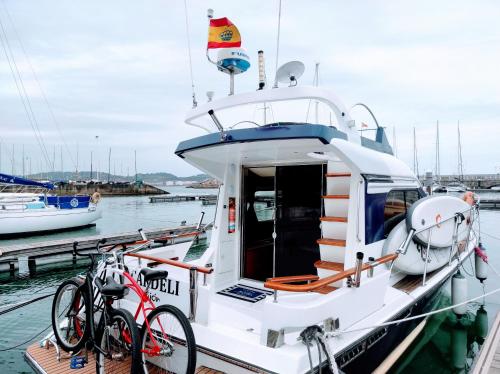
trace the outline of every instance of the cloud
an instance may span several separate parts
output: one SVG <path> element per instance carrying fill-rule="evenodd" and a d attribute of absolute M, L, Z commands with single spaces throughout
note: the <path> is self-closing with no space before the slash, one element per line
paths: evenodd
<path fill-rule="evenodd" d="M 500 61 L 500 28 L 496 27 L 500 14 L 500 5 L 494 1 L 436 1 L 402 2 L 386 1 L 334 3 L 324 0 L 307 3 L 297 0 L 287 0 L 283 5 L 279 63 L 299 59 L 306 63 L 306 71 L 298 84 L 310 84 L 313 78 L 315 61 L 320 61 L 320 84 L 336 92 L 348 106 L 360 101 L 369 105 L 384 126 L 388 126 L 390 140 L 392 127 L 396 127 L 399 156 L 412 165 L 412 128 L 416 126 L 422 168 L 433 168 L 435 120 L 442 122 L 441 143 L 443 172 L 453 172 L 456 168 L 456 120 L 462 123 L 462 141 L 467 171 L 492 172 L 500 155 L 495 141 L 499 138 L 500 76 L 497 72 Z M 138 150 L 140 171 L 167 171 L 186 175 L 196 171 L 172 154 L 179 141 L 205 133 L 182 123 L 191 105 L 191 95 L 183 1 L 151 0 L 147 2 L 124 0 L 62 2 L 55 0 L 5 0 L 5 4 L 74 156 L 78 142 L 81 164 L 88 163 L 92 149 L 106 164 L 107 148 L 111 146 L 116 162 L 132 164 L 134 148 Z M 218 0 L 188 0 L 188 6 L 194 79 L 198 101 L 206 102 L 205 91 L 215 91 L 218 99 L 228 94 L 228 78 L 206 61 L 205 50 L 207 28 L 206 7 L 214 8 L 217 16 L 227 16 L 238 26 L 254 66 L 248 72 L 235 78 L 237 92 L 254 91 L 257 86 L 256 54 L 259 49 L 265 50 L 268 82 L 272 82 L 275 68 L 277 1 L 256 0 L 250 4 L 230 3 Z M 0 119 L 3 144 L 30 145 L 29 153 L 35 155 L 37 151 L 33 135 L 7 65 L 0 63 L 0 98 L 3 110 Z M 0 14 L 47 147 L 60 146 L 62 141 L 54 125 L 4 7 L 0 3 Z M 295 106 L 291 112 L 304 120 L 306 108 Z M 253 108 L 242 119 L 252 119 L 255 115 Z M 361 111 L 355 111 L 359 118 L 369 120 Z M 94 136 L 100 135 L 100 144 L 96 146 Z"/>

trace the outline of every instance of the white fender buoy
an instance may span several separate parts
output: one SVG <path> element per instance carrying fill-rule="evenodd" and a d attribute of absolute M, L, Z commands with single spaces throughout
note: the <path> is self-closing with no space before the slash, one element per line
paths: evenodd
<path fill-rule="evenodd" d="M 467 352 L 467 331 L 459 322 L 451 329 L 451 361 L 453 368 L 458 369 L 464 369 L 465 367 Z"/>
<path fill-rule="evenodd" d="M 475 248 L 475 271 L 476 277 L 482 284 L 487 278 L 487 276 L 486 249 L 479 243 L 478 247 Z"/>
<path fill-rule="evenodd" d="M 459 304 L 465 302 L 467 299 L 467 281 L 465 277 L 459 272 L 458 272 L 453 275 L 452 280 L 451 290 L 452 296 L 451 300 L 453 305 Z M 453 308 L 454 313 L 460 316 L 467 312 L 467 304 L 457 306 Z"/>
<path fill-rule="evenodd" d="M 476 313 L 475 322 L 474 324 L 476 336 L 480 339 L 482 339 L 478 342 L 482 345 L 488 333 L 488 316 L 487 312 L 484 308 L 482 304 Z"/>

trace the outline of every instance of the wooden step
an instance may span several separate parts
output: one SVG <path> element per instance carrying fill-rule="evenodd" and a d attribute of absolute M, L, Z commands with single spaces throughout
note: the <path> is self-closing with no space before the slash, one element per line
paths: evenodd
<path fill-rule="evenodd" d="M 344 240 L 334 239 L 322 238 L 317 240 L 317 244 L 328 245 L 341 247 L 345 247 L 346 245 L 346 241 Z"/>
<path fill-rule="evenodd" d="M 324 286 L 315 290 L 314 292 L 322 294 L 329 294 L 329 293 L 334 291 L 338 289 L 337 287 L 329 286 L 331 285 L 328 285 Z"/>
<path fill-rule="evenodd" d="M 320 218 L 320 221 L 325 222 L 340 222 L 345 223 L 347 222 L 347 218 L 345 217 L 337 217 L 329 216 L 325 216 Z"/>
<path fill-rule="evenodd" d="M 326 173 L 325 176 L 328 177 L 351 177 L 351 173 L 348 173 L 342 172 L 340 173 Z"/>
<path fill-rule="evenodd" d="M 325 195 L 321 197 L 324 199 L 349 199 L 349 195 Z"/>
<path fill-rule="evenodd" d="M 323 261 L 319 260 L 314 263 L 314 267 L 322 269 L 335 271 L 340 272 L 344 270 L 344 265 L 343 263 L 335 262 Z"/>

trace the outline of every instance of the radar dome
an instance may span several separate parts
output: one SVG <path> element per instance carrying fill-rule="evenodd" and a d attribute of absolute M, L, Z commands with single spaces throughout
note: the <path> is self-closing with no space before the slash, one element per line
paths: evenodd
<path fill-rule="evenodd" d="M 223 48 L 219 49 L 217 57 L 217 65 L 220 71 L 229 73 L 238 74 L 245 72 L 250 66 L 250 59 L 245 49 L 241 48 Z"/>

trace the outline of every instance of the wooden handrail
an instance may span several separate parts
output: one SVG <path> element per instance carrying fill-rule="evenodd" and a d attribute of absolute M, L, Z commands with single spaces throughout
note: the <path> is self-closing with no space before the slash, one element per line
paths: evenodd
<path fill-rule="evenodd" d="M 170 235 L 165 236 L 154 239 L 154 241 L 165 241 L 177 238 L 193 236 L 195 236 L 201 233 L 201 231 L 192 231 L 194 232 L 189 232 L 185 233 Z"/>
<path fill-rule="evenodd" d="M 166 264 L 189 270 L 194 268 L 198 272 L 206 274 L 212 273 L 214 269 L 212 268 L 203 267 L 189 264 L 184 262 L 173 260 L 160 258 L 152 256 L 142 254 L 138 253 L 128 253 L 127 256 L 129 256 L 152 261 L 159 263 Z"/>
<path fill-rule="evenodd" d="M 264 287 L 276 290 L 295 292 L 311 292 L 330 284 L 344 279 L 355 274 L 355 268 L 351 268 L 344 271 L 315 281 L 308 284 L 299 285 L 282 283 L 282 282 L 273 280 L 276 278 L 270 278 L 264 283 Z M 362 267 L 363 271 L 371 268 L 375 265 L 379 265 L 385 263 L 395 260 L 398 256 L 398 254 L 388 254 L 372 262 L 372 264 L 364 263 Z"/>
<path fill-rule="evenodd" d="M 280 283 L 293 283 L 298 282 L 315 281 L 319 279 L 320 278 L 316 275 L 297 275 L 293 276 L 286 276 L 280 277 L 268 278 L 267 281 L 270 281 Z"/>

